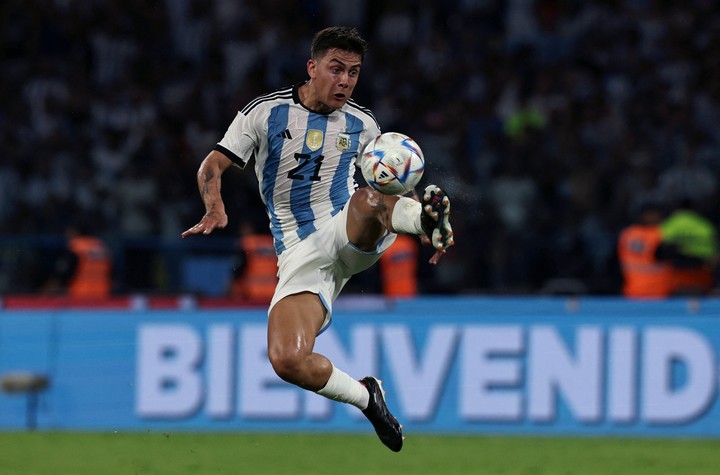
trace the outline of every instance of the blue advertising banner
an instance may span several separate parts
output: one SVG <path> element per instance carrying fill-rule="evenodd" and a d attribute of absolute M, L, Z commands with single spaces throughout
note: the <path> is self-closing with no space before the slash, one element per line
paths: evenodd
<path fill-rule="evenodd" d="M 389 406 L 409 432 L 619 435 L 720 437 L 720 302 L 715 300 L 674 300 L 659 302 L 632 302 L 620 299 L 562 299 L 423 298 L 384 305 L 362 300 L 339 302 L 330 329 L 318 337 L 316 350 L 330 358 L 337 367 L 354 376 L 377 375 L 384 381 Z M 51 385 L 38 396 L 37 417 L 38 429 L 74 430 L 325 431 L 347 432 L 372 430 L 358 410 L 280 382 L 267 360 L 266 315 L 262 310 L 187 310 L 165 311 L 0 311 L 0 379 L 20 372 L 47 375 Z M 0 392 L 0 430 L 24 429 L 30 409 L 26 395 Z"/>

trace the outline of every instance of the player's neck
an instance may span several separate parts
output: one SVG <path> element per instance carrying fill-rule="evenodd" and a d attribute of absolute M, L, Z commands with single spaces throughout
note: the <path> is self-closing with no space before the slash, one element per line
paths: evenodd
<path fill-rule="evenodd" d="M 300 101 L 305 107 L 315 112 L 322 114 L 328 114 L 334 111 L 335 109 L 323 103 L 318 97 L 318 95 L 313 87 L 312 80 L 310 80 L 298 88 L 298 93 Z"/>

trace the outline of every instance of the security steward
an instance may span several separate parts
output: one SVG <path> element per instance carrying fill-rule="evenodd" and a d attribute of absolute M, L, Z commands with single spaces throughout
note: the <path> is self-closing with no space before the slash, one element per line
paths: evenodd
<path fill-rule="evenodd" d="M 640 206 L 634 223 L 621 231 L 618 240 L 618 257 L 620 262 L 623 279 L 623 293 L 627 298 L 647 299 L 668 297 L 671 293 L 670 282 L 671 267 L 668 262 L 663 259 L 662 235 L 660 225 L 664 216 L 662 207 L 658 202 L 648 201 Z"/>
<path fill-rule="evenodd" d="M 57 261 L 55 274 L 60 288 L 64 288 L 66 293 L 69 297 L 81 299 L 94 298 L 104 298 L 110 296 L 112 289 L 112 259 L 111 254 L 107 246 L 102 240 L 83 231 L 81 227 L 71 226 L 66 230 L 67 250 L 63 256 Z"/>
<path fill-rule="evenodd" d="M 381 271 L 383 295 L 389 298 L 410 298 L 418 295 L 418 277 L 417 279 L 419 250 L 418 244 L 414 236 L 399 234 L 393 244 L 385 252 L 380 260 L 380 267 Z"/>
<path fill-rule="evenodd" d="M 230 286 L 230 296 L 256 303 L 270 303 L 278 281 L 277 276 L 277 256 L 275 251 L 273 238 L 270 234 L 256 233 L 251 225 L 241 227 L 241 236 L 238 241 L 238 246 L 240 250 L 240 259 L 233 271 L 233 279 Z"/>

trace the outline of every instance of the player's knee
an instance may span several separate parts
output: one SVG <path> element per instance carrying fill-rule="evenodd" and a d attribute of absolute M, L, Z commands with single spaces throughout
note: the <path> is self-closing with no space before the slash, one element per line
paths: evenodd
<path fill-rule="evenodd" d="M 275 373 L 283 380 L 292 383 L 297 383 L 301 376 L 303 367 L 304 358 L 296 351 L 291 351 L 281 348 L 279 349 L 270 349 L 268 353 L 269 359 Z"/>
<path fill-rule="evenodd" d="M 386 196 L 369 187 L 365 187 L 357 190 L 353 196 L 352 199 L 355 210 L 361 215 L 367 217 L 379 217 L 387 212 L 387 205 L 384 200 Z"/>

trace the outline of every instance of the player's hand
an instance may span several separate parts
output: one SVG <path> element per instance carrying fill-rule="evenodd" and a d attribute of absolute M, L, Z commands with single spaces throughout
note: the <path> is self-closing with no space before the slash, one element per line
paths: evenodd
<path fill-rule="evenodd" d="M 225 228 L 228 222 L 227 214 L 215 211 L 206 213 L 202 218 L 199 223 L 188 229 L 181 234 L 182 239 L 190 235 L 200 234 L 209 235 L 214 230 L 218 228 Z"/>

